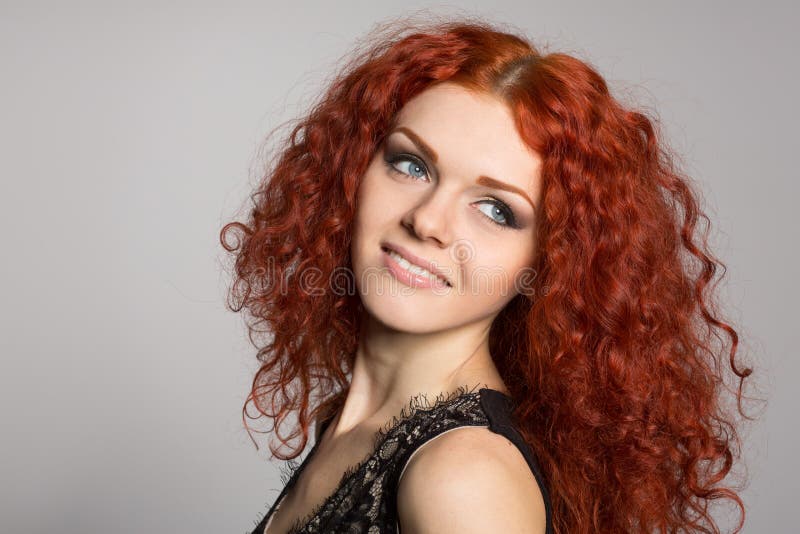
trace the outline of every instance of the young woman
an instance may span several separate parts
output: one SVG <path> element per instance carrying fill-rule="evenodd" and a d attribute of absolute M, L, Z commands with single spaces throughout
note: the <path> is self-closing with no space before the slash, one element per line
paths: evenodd
<path fill-rule="evenodd" d="M 750 370 L 736 367 L 736 331 L 717 316 L 708 287 L 719 263 L 694 234 L 701 212 L 688 178 L 678 172 L 651 119 L 615 101 L 602 77 L 586 63 L 563 53 L 543 54 L 525 39 L 484 22 L 464 20 L 410 27 L 399 22 L 352 60 L 298 126 L 252 198 L 254 206 L 246 221 L 226 224 L 220 239 L 236 259 L 231 308 L 249 311 L 251 335 L 261 364 L 249 397 L 262 415 L 272 418 L 279 443 L 301 439 L 287 456 L 271 448 L 275 457 L 292 460 L 304 451 L 314 422 L 316 441 L 302 463 L 295 462 L 283 489 L 253 532 L 554 533 L 719 531 L 707 507 L 712 499 L 731 499 L 745 515 L 741 498 L 723 482 L 732 467 L 737 434 L 722 401 L 726 376 L 738 377 L 737 401 Z M 733 341 L 727 365 L 710 340 L 721 331 Z M 288 436 L 277 431 L 291 412 L 298 417 Z"/>

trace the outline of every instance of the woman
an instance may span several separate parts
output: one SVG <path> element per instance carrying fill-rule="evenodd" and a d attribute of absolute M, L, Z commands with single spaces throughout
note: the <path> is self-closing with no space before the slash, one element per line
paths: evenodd
<path fill-rule="evenodd" d="M 715 313 L 708 287 L 719 263 L 694 234 L 700 207 L 688 180 L 677 171 L 650 118 L 615 101 L 602 77 L 583 61 L 561 53 L 542 54 L 526 40 L 483 22 L 466 20 L 410 27 L 404 21 L 352 59 L 312 111 L 295 127 L 285 149 L 252 198 L 254 206 L 247 221 L 227 224 L 220 238 L 236 259 L 231 308 L 250 312 L 251 339 L 266 333 L 250 398 L 262 415 L 272 418 L 281 444 L 300 436 L 300 442 L 284 459 L 294 459 L 304 450 L 314 421 L 316 441 L 301 464 L 296 463 L 283 489 L 254 532 L 512 532 L 545 533 L 719 531 L 707 507 L 712 499 L 731 499 L 745 515 L 740 496 L 721 482 L 731 470 L 737 433 L 722 405 L 723 379 L 734 373 L 741 385 L 751 370 L 735 366 L 736 332 Z M 709 340 L 721 330 L 732 339 L 728 372 Z M 287 437 L 277 430 L 291 411 L 299 418 Z"/>

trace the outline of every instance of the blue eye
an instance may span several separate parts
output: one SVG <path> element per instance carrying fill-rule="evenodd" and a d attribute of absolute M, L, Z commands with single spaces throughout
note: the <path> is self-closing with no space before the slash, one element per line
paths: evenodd
<path fill-rule="evenodd" d="M 481 206 L 487 206 L 491 209 L 487 212 L 481 208 L 480 209 L 495 222 L 499 224 L 505 225 L 509 224 L 507 216 L 504 209 L 497 204 L 493 203 L 481 203 Z"/>
<path fill-rule="evenodd" d="M 409 154 L 398 154 L 387 157 L 384 161 L 387 169 L 392 173 L 404 175 L 416 180 L 428 175 L 427 167 L 421 160 Z M 487 216 L 492 223 L 503 229 L 512 228 L 520 228 L 514 215 L 513 210 L 504 202 L 499 199 L 493 198 L 479 202 L 480 206 L 487 205 L 492 209 L 488 212 L 479 208 L 481 212 Z"/>
<path fill-rule="evenodd" d="M 385 161 L 388 169 L 393 172 L 399 172 L 402 174 L 410 176 L 414 178 L 419 178 L 422 176 L 427 176 L 427 170 L 423 162 L 419 161 L 418 159 L 408 155 L 400 154 L 402 155 L 393 156 Z M 398 163 L 408 163 L 407 167 L 408 171 L 401 170 L 395 165 Z"/>

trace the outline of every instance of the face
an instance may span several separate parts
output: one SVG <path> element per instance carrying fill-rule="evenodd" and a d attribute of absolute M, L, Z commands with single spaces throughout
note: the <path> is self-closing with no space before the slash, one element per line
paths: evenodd
<path fill-rule="evenodd" d="M 403 331 L 427 333 L 494 318 L 525 284 L 522 279 L 530 276 L 534 252 L 535 200 L 539 198 L 541 159 L 525 145 L 515 129 L 512 114 L 503 102 L 491 96 L 474 94 L 454 84 L 443 83 L 422 92 L 405 105 L 372 160 L 359 186 L 351 254 L 356 284 L 367 312 L 389 327 Z"/>

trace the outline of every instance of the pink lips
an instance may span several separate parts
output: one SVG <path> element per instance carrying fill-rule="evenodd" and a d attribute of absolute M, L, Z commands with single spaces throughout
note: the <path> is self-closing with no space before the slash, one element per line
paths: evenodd
<path fill-rule="evenodd" d="M 383 247 L 390 249 L 397 253 L 413 264 L 421 267 L 433 273 L 438 277 L 435 281 L 426 276 L 411 272 L 407 270 L 400 265 L 384 250 L 382 255 L 384 264 L 396 278 L 407 285 L 415 287 L 427 288 L 434 287 L 449 287 L 447 280 L 442 271 L 429 262 L 412 254 L 401 247 L 391 244 L 385 243 Z"/>

